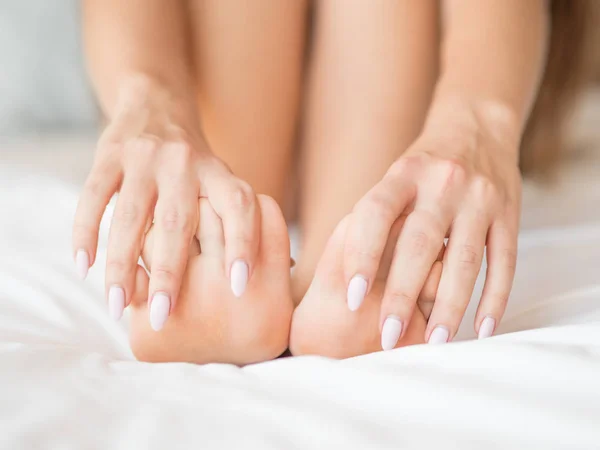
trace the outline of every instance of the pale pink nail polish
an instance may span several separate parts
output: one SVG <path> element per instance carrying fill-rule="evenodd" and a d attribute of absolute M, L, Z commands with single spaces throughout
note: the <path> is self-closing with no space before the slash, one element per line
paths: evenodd
<path fill-rule="evenodd" d="M 449 339 L 449 332 L 447 328 L 442 326 L 437 326 L 430 335 L 428 342 L 430 344 L 440 344 L 447 343 Z"/>
<path fill-rule="evenodd" d="M 113 286 L 109 289 L 108 300 L 108 304 L 109 314 L 112 319 L 116 321 L 120 320 L 122 316 L 125 305 L 125 294 L 123 289 L 117 286 Z"/>
<path fill-rule="evenodd" d="M 355 275 L 350 281 L 348 286 L 347 295 L 347 300 L 348 308 L 352 311 L 356 311 L 360 306 L 363 302 L 367 291 L 368 284 L 366 279 L 359 275 Z"/>
<path fill-rule="evenodd" d="M 156 331 L 160 331 L 163 327 L 168 318 L 170 310 L 171 305 L 169 296 L 165 293 L 161 292 L 157 292 L 153 297 L 150 306 L 150 322 L 152 329 Z"/>
<path fill-rule="evenodd" d="M 230 278 L 231 290 L 236 297 L 241 297 L 246 289 L 248 281 L 249 275 L 249 268 L 247 264 L 242 260 L 235 260 L 231 267 Z"/>
<path fill-rule="evenodd" d="M 78 275 L 81 279 L 85 279 L 87 275 L 89 268 L 90 261 L 89 254 L 84 250 L 81 249 L 77 251 L 75 263 L 76 263 L 76 270 Z"/>
<path fill-rule="evenodd" d="M 480 326 L 478 335 L 478 339 L 484 339 L 492 336 L 495 328 L 495 319 L 492 319 L 494 318 L 487 316 L 489 317 L 485 317 Z"/>
<path fill-rule="evenodd" d="M 402 323 L 398 317 L 390 316 L 386 318 L 382 328 L 381 341 L 381 346 L 384 351 L 391 350 L 395 347 L 399 339 L 402 332 Z"/>

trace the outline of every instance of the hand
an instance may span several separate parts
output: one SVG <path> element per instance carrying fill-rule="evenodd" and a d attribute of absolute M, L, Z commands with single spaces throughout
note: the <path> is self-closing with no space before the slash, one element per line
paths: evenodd
<path fill-rule="evenodd" d="M 504 124 L 488 118 L 496 116 L 497 111 L 468 109 L 454 105 L 433 112 L 422 135 L 392 166 L 381 181 L 362 198 L 353 210 L 345 244 L 344 271 L 348 286 L 348 298 L 354 298 L 372 287 L 393 222 L 401 215 L 408 215 L 397 242 L 394 257 L 383 296 L 380 317 L 381 329 L 389 317 L 399 320 L 402 330 L 406 330 L 419 295 L 447 236 L 448 244 L 443 257 L 443 269 L 435 300 L 425 333 L 425 341 L 438 343 L 450 341 L 457 331 L 472 294 L 486 246 L 487 269 L 485 286 L 475 320 L 475 328 L 481 338 L 491 335 L 503 315 L 512 285 L 516 262 L 518 228 L 520 211 L 521 179 L 517 165 L 518 141 L 512 133 L 504 133 Z"/>
<path fill-rule="evenodd" d="M 206 197 L 223 222 L 226 245 L 225 272 L 230 276 L 231 288 L 236 296 L 241 296 L 251 275 L 258 247 L 260 220 L 256 205 L 256 197 L 249 185 L 235 177 L 225 165 L 211 153 L 201 135 L 195 115 L 187 112 L 191 110 L 154 83 L 137 79 L 123 88 L 112 120 L 99 140 L 95 161 L 80 198 L 74 222 L 73 241 L 76 263 L 82 277 L 95 261 L 100 220 L 107 204 L 115 192 L 120 192 L 110 229 L 106 270 L 106 285 L 110 314 L 118 320 L 134 294 L 136 270 L 146 233 L 153 224 L 155 229 L 152 272 L 149 285 L 150 321 L 155 330 L 161 329 L 176 303 L 192 240 L 199 222 L 198 197 Z"/>

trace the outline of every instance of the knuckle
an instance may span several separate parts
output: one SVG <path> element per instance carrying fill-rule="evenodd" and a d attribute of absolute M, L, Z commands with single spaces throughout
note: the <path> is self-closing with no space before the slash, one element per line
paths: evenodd
<path fill-rule="evenodd" d="M 497 292 L 492 292 L 487 295 L 487 299 L 485 300 L 485 304 L 489 306 L 491 305 L 494 309 L 504 309 L 508 302 L 509 298 L 509 291 L 499 291 Z"/>
<path fill-rule="evenodd" d="M 504 249 L 501 253 L 501 263 L 507 268 L 512 271 L 516 271 L 517 261 L 517 252 L 511 249 Z"/>
<path fill-rule="evenodd" d="M 185 141 L 180 140 L 173 142 L 169 143 L 168 147 L 169 155 L 169 160 L 171 161 L 173 170 L 180 172 L 185 172 L 189 170 L 191 162 L 193 159 L 193 153 L 194 151 L 191 145 Z"/>
<path fill-rule="evenodd" d="M 135 225 L 139 221 L 140 217 L 140 210 L 137 204 L 133 201 L 124 201 L 120 202 L 115 210 L 113 218 L 113 224 L 117 224 L 118 226 L 127 228 Z"/>
<path fill-rule="evenodd" d="M 229 203 L 231 207 L 237 210 L 245 210 L 251 207 L 254 202 L 254 192 L 250 185 L 244 181 L 240 181 L 231 191 L 229 195 Z"/>
<path fill-rule="evenodd" d="M 161 143 L 159 139 L 153 138 L 146 136 L 142 136 L 134 139 L 131 144 L 130 148 L 130 152 L 141 158 L 146 158 L 151 157 L 156 155 L 159 150 Z"/>
<path fill-rule="evenodd" d="M 442 307 L 441 316 L 447 318 L 447 322 L 459 324 L 464 314 L 466 307 L 466 303 L 452 302 L 443 302 L 441 306 Z"/>
<path fill-rule="evenodd" d="M 76 241 L 89 241 L 93 238 L 95 231 L 95 227 L 91 224 L 80 221 L 81 220 L 77 218 L 73 226 L 73 236 Z"/>
<path fill-rule="evenodd" d="M 446 159 L 438 161 L 438 178 L 442 192 L 446 192 L 449 189 L 454 187 L 463 185 L 465 183 L 467 176 L 467 171 L 463 162 L 457 159 Z"/>
<path fill-rule="evenodd" d="M 365 247 L 357 245 L 349 244 L 348 247 L 348 251 L 350 258 L 355 260 L 359 262 L 361 266 L 373 267 L 378 265 L 381 257 L 380 253 L 375 248 L 371 247 Z"/>
<path fill-rule="evenodd" d="M 490 180 L 488 178 L 479 176 L 473 179 L 471 186 L 471 192 L 474 197 L 476 202 L 484 206 L 496 205 L 500 197 L 498 190 L 494 183 Z"/>
<path fill-rule="evenodd" d="M 408 242 L 408 251 L 410 256 L 414 257 L 420 255 L 428 250 L 431 244 L 431 239 L 426 232 L 419 230 L 415 230 L 409 235 Z"/>
<path fill-rule="evenodd" d="M 405 305 L 408 307 L 416 302 L 416 295 L 412 294 L 400 289 L 392 289 L 386 295 L 386 299 L 388 304 L 393 305 Z"/>
<path fill-rule="evenodd" d="M 253 241 L 253 239 L 251 235 L 247 233 L 239 232 L 241 233 L 236 234 L 233 239 L 237 248 L 248 248 L 252 247 Z"/>
<path fill-rule="evenodd" d="M 122 256 L 118 258 L 112 258 L 107 261 L 106 268 L 106 272 L 113 278 L 117 277 L 121 278 L 128 270 L 130 266 L 127 262 Z"/>
<path fill-rule="evenodd" d="M 173 208 L 169 209 L 163 213 L 160 219 L 161 228 L 165 231 L 172 232 L 176 231 L 185 232 L 191 230 L 193 225 L 192 215 L 188 213 L 183 213 L 177 209 Z"/>
<path fill-rule="evenodd" d="M 393 163 L 387 171 L 386 176 L 396 177 L 400 177 L 404 176 L 409 173 L 414 169 L 417 163 L 417 159 L 411 155 L 406 157 L 400 158 Z"/>
<path fill-rule="evenodd" d="M 468 244 L 464 244 L 459 248 L 458 260 L 459 264 L 465 268 L 471 269 L 480 264 L 481 258 L 480 252 L 478 250 L 474 245 Z"/>
<path fill-rule="evenodd" d="M 395 219 L 392 205 L 389 196 L 380 190 L 374 190 L 367 195 L 357 208 L 359 213 L 370 220 L 386 222 L 390 222 Z"/>
<path fill-rule="evenodd" d="M 152 266 L 151 274 L 151 278 L 153 279 L 162 285 L 174 286 L 178 278 L 174 269 L 171 267 L 164 264 L 158 263 Z"/>
<path fill-rule="evenodd" d="M 94 169 L 86 180 L 84 186 L 84 194 L 92 198 L 97 199 L 102 198 L 105 194 L 106 189 L 105 186 L 105 174 L 103 170 Z"/>

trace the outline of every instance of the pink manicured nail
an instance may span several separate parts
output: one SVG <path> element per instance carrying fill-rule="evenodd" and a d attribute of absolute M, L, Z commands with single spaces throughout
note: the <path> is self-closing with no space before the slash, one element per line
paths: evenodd
<path fill-rule="evenodd" d="M 427 343 L 432 344 L 440 344 L 447 343 L 449 338 L 449 333 L 448 329 L 442 326 L 437 326 L 432 332 Z"/>
<path fill-rule="evenodd" d="M 480 327 L 478 335 L 478 339 L 482 339 L 486 338 L 491 337 L 494 331 L 495 325 L 495 321 L 496 320 L 491 317 L 485 317 L 480 326 Z"/>
<path fill-rule="evenodd" d="M 348 308 L 352 311 L 356 311 L 360 306 L 363 302 L 367 291 L 368 282 L 363 277 L 359 275 L 355 275 L 350 281 L 348 286 L 347 295 L 347 300 Z"/>
<path fill-rule="evenodd" d="M 76 270 L 78 275 L 81 279 L 85 279 L 87 275 L 89 268 L 90 261 L 89 254 L 84 250 L 81 249 L 77 251 L 75 263 L 76 263 Z"/>
<path fill-rule="evenodd" d="M 249 272 L 249 268 L 247 264 L 242 260 L 235 260 L 231 267 L 230 276 L 231 289 L 234 295 L 238 298 L 242 296 L 246 288 L 248 282 Z"/>
<path fill-rule="evenodd" d="M 168 318 L 170 310 L 171 305 L 169 296 L 165 293 L 161 292 L 157 292 L 153 297 L 150 306 L 150 324 L 153 330 L 160 331 L 163 327 Z"/>
<path fill-rule="evenodd" d="M 125 294 L 123 289 L 117 286 L 113 286 L 109 289 L 108 300 L 108 305 L 109 313 L 110 317 L 116 321 L 120 320 L 122 316 L 125 305 Z"/>
<path fill-rule="evenodd" d="M 391 350 L 395 347 L 399 339 L 402 332 L 402 323 L 398 317 L 390 316 L 386 318 L 382 328 L 381 341 L 381 346 L 384 351 Z"/>

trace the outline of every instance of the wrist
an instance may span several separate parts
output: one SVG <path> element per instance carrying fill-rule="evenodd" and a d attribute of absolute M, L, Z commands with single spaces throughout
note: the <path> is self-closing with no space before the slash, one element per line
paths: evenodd
<path fill-rule="evenodd" d="M 109 114 L 109 120 L 121 113 L 133 110 L 152 116 L 160 115 L 171 123 L 190 131 L 199 127 L 199 119 L 197 110 L 196 99 L 191 88 L 187 88 L 185 82 L 178 86 L 174 83 L 170 83 L 159 77 L 146 73 L 134 72 L 122 75 L 119 79 L 116 88 L 116 100 L 114 106 Z"/>
<path fill-rule="evenodd" d="M 441 138 L 461 143 L 478 141 L 482 137 L 492 139 L 498 143 L 501 147 L 518 155 L 522 130 L 522 126 L 517 113 L 507 104 L 499 100 L 452 91 L 439 90 L 434 97 L 424 128 L 423 134 L 430 136 L 445 134 Z"/>

